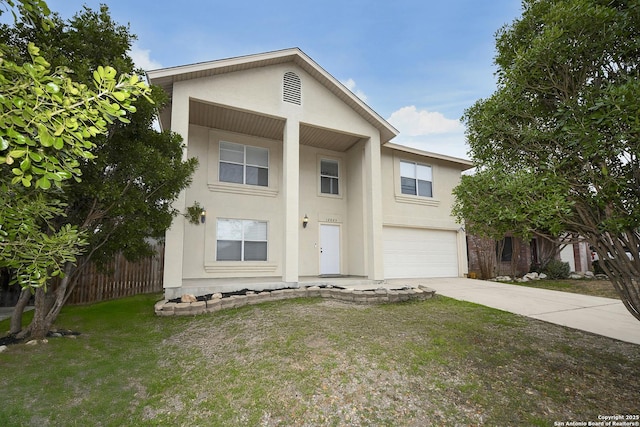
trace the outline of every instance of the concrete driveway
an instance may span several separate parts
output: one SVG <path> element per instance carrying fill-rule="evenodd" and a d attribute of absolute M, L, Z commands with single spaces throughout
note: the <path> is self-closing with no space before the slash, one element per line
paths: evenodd
<path fill-rule="evenodd" d="M 520 286 L 488 281 L 459 278 L 438 278 L 430 279 L 388 280 L 388 285 L 408 285 L 415 286 L 421 284 L 433 289 L 438 294 L 456 299 L 475 303 L 532 318 L 589 332 L 640 345 L 640 321 L 633 317 L 619 300 Z"/>

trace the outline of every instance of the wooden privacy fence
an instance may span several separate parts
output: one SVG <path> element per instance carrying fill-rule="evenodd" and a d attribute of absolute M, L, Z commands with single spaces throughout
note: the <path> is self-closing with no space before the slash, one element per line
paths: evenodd
<path fill-rule="evenodd" d="M 122 254 L 115 255 L 114 260 L 106 264 L 105 272 L 101 272 L 93 263 L 87 266 L 78 279 L 78 283 L 69 298 L 68 304 L 86 304 L 140 294 L 146 293 L 163 292 L 164 245 L 157 245 L 155 255 L 137 262 L 128 262 Z"/>

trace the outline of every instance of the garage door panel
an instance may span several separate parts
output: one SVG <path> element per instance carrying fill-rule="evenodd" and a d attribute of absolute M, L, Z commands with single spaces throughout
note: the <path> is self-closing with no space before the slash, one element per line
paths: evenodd
<path fill-rule="evenodd" d="M 458 277 L 457 239 L 457 234 L 453 231 L 431 230 L 394 227 L 385 227 L 383 232 L 384 238 L 384 262 L 385 278 L 441 277 Z"/>

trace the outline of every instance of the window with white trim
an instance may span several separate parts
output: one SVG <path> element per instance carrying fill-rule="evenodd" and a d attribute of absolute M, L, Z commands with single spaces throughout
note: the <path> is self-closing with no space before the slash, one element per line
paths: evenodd
<path fill-rule="evenodd" d="M 267 261 L 267 222 L 263 221 L 227 219 L 217 219 L 217 240 L 216 261 Z"/>
<path fill-rule="evenodd" d="M 223 182 L 262 186 L 268 186 L 268 177 L 269 151 L 265 148 L 251 146 L 221 141 L 220 143 L 219 180 Z"/>
<path fill-rule="evenodd" d="M 433 197 L 432 180 L 432 167 L 430 166 L 417 163 L 405 161 L 400 161 L 401 189 L 402 194 L 414 195 L 424 197 Z"/>
<path fill-rule="evenodd" d="M 337 160 L 321 159 L 320 164 L 320 185 L 321 193 L 324 194 L 339 195 L 339 163 Z"/>

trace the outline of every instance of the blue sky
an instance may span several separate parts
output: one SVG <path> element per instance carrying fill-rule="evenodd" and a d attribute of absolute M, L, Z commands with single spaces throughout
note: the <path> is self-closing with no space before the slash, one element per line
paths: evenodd
<path fill-rule="evenodd" d="M 495 89 L 493 58 L 495 53 L 494 34 L 500 27 L 513 21 L 521 12 L 521 0 L 397 0 L 393 1 L 351 0 L 260 0 L 256 1 L 178 0 L 106 0 L 100 1 L 48 0 L 47 4 L 64 18 L 70 17 L 85 5 L 97 10 L 100 3 L 107 4 L 116 23 L 130 24 L 131 32 L 139 37 L 131 53 L 138 66 L 149 69 L 180 65 L 296 47 L 301 49 L 401 132 L 394 142 L 433 152 L 466 158 L 467 149 L 460 117 L 477 99 L 489 96 Z"/>

